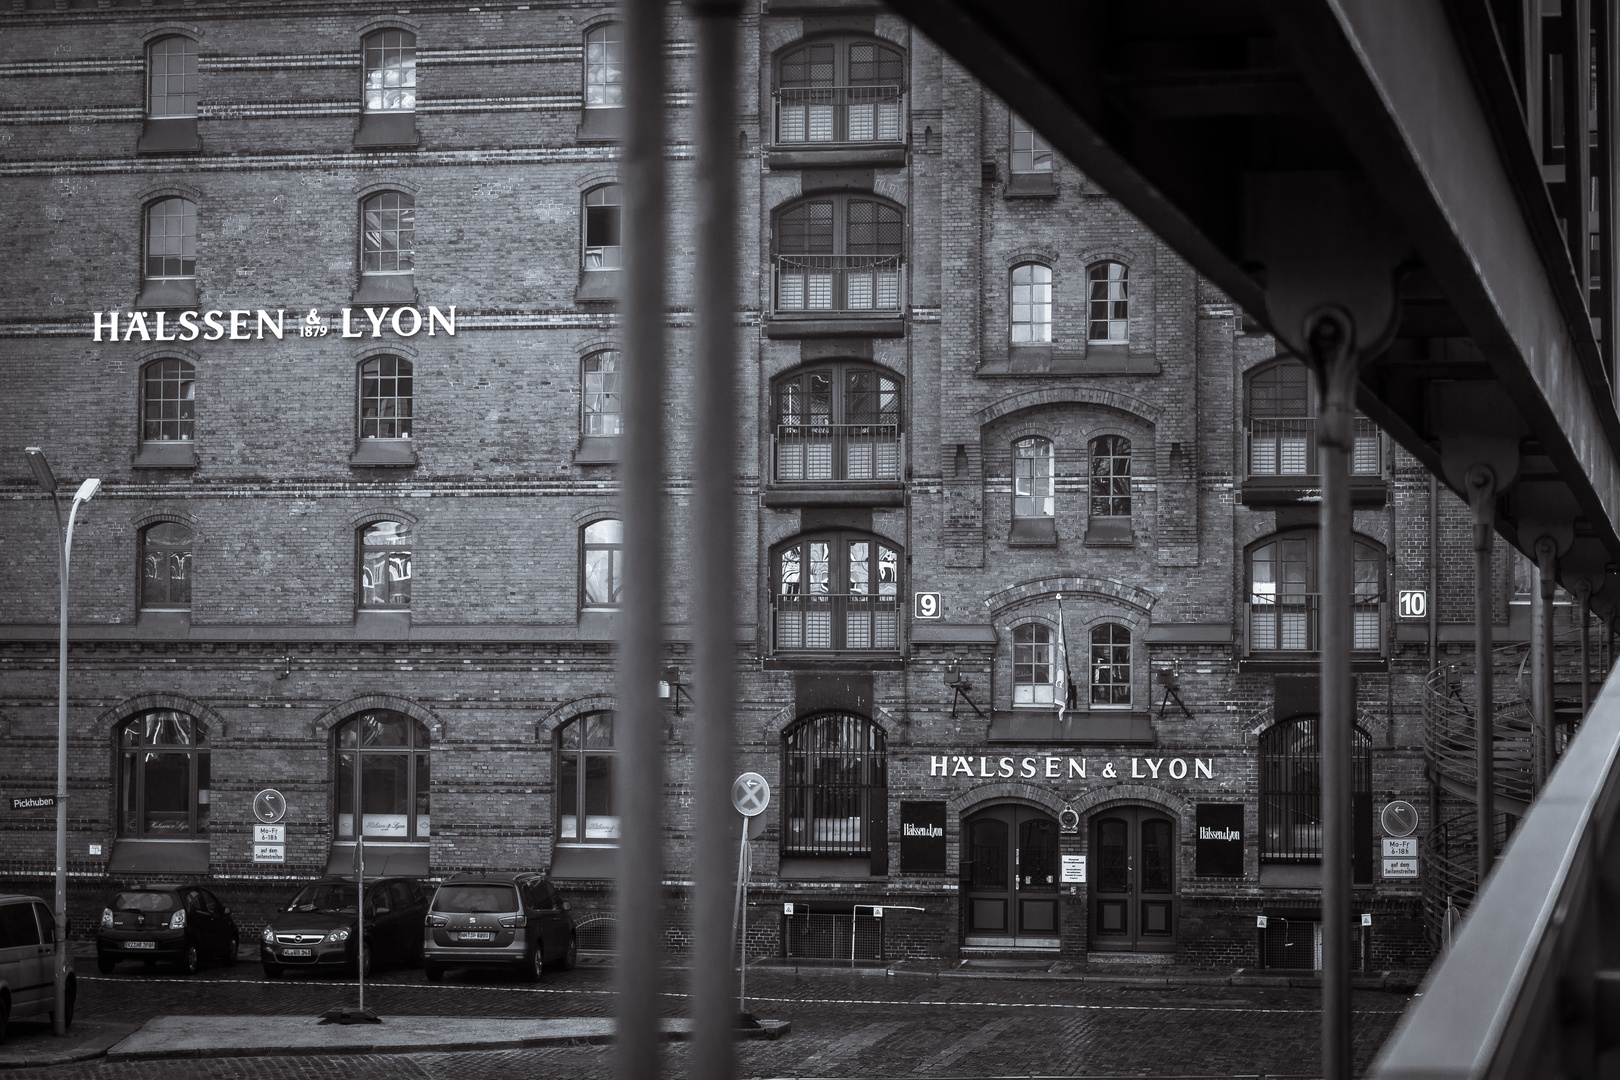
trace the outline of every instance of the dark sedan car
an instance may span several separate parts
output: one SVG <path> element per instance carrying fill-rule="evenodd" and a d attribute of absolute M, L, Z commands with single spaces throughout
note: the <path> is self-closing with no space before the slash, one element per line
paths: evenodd
<path fill-rule="evenodd" d="M 208 889 L 192 885 L 145 885 L 117 891 L 103 911 L 97 935 L 97 962 L 100 973 L 110 973 L 120 960 L 141 960 L 150 968 L 160 961 L 174 962 L 185 975 L 195 973 L 204 957 L 215 958 L 227 964 L 235 963 L 240 935 L 231 913 Z"/>
<path fill-rule="evenodd" d="M 277 979 L 289 968 L 354 970 L 359 929 L 358 890 L 353 878 L 326 878 L 303 887 L 262 931 L 261 958 L 266 976 Z M 429 896 L 418 882 L 404 877 L 365 882 L 365 970 L 391 963 L 416 964 L 421 957 L 423 920 Z"/>

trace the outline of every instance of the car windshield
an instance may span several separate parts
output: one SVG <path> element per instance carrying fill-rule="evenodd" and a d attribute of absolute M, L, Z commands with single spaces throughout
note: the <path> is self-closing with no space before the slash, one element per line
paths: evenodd
<path fill-rule="evenodd" d="M 115 910 L 124 911 L 167 912 L 175 909 L 177 905 L 174 895 L 166 892 L 132 891 L 117 893 L 112 905 Z"/>
<path fill-rule="evenodd" d="M 436 893 L 432 906 L 435 911 L 457 913 L 494 913 L 520 910 L 515 888 L 505 885 L 443 885 Z"/>
<path fill-rule="evenodd" d="M 303 888 L 285 909 L 290 912 L 326 912 L 351 913 L 356 910 L 357 887 L 353 885 L 337 884 L 313 884 Z"/>

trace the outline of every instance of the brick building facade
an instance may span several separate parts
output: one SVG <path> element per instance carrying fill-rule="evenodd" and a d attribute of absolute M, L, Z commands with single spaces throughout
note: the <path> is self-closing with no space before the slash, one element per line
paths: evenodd
<path fill-rule="evenodd" d="M 549 868 L 572 896 L 590 946 L 609 940 L 613 843 L 611 681 L 617 593 L 619 31 L 611 7 L 564 3 L 395 9 L 355 2 L 152 5 L 16 0 L 0 17 L 0 247 L 0 377 L 14 401 L 0 432 L 0 794 L 52 791 L 56 668 L 52 514 L 27 475 L 22 447 L 43 446 L 58 475 L 103 479 L 75 537 L 70 654 L 71 855 L 79 926 L 110 880 L 208 874 L 250 925 L 296 881 L 347 865 L 358 828 L 380 869 L 436 877 L 467 868 Z M 879 8 L 775 2 L 744 17 L 738 133 L 743 550 L 738 572 L 741 763 L 776 787 L 766 833 L 755 845 L 755 952 L 863 959 L 1008 953 L 1079 960 L 1121 954 L 1218 964 L 1311 966 L 1320 874 L 1315 739 L 1315 484 L 1310 381 L 1236 308 L 922 36 Z M 1428 955 L 1418 881 L 1381 877 L 1378 810 L 1399 798 L 1436 813 L 1421 755 L 1428 624 L 1396 618 L 1395 589 L 1431 589 L 1427 475 L 1369 426 L 1357 450 L 1358 908 L 1374 917 L 1358 941 L 1368 967 L 1418 966 Z M 689 37 L 671 6 L 670 561 L 680 565 L 690 476 L 690 280 Z M 671 942 L 684 942 L 691 733 L 683 581 L 670 597 L 667 866 Z M 1466 638 L 1471 567 L 1464 510 L 1441 493 L 1441 638 Z M 53 821 L 20 810 L 0 822 L 0 873 L 30 889 L 51 871 Z M 285 796 L 283 862 L 255 861 L 255 795 Z"/>

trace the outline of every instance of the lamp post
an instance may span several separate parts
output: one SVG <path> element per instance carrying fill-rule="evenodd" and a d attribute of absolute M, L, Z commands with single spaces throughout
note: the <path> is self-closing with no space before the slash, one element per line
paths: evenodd
<path fill-rule="evenodd" d="M 59 581 L 60 585 L 56 823 L 55 876 L 55 921 L 56 925 L 53 1028 L 55 1034 L 64 1035 L 66 1026 L 67 922 L 66 905 L 67 729 L 67 647 L 69 572 L 72 538 L 77 509 L 96 494 L 102 482 L 95 478 L 86 479 L 75 492 L 65 526 L 61 514 L 56 480 L 41 448 L 29 446 L 24 452 L 39 486 L 52 497 L 59 531 Z"/>

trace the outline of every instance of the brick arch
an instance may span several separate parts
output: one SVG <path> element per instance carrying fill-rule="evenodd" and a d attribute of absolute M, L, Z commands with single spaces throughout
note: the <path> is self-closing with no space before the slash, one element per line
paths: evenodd
<path fill-rule="evenodd" d="M 140 39 L 144 48 L 162 37 L 177 36 L 188 38 L 200 44 L 205 31 L 198 26 L 173 22 L 167 22 L 152 26 L 141 32 Z"/>
<path fill-rule="evenodd" d="M 613 695 L 604 693 L 584 696 L 565 702 L 553 708 L 535 724 L 535 741 L 543 746 L 549 744 L 555 731 L 564 724 L 581 716 L 592 713 L 616 711 L 616 700 Z"/>
<path fill-rule="evenodd" d="M 973 787 L 947 799 L 947 823 L 954 822 L 974 811 L 990 804 L 1011 802 L 1032 806 L 1048 812 L 1055 818 L 1067 805 L 1051 788 L 1013 781 L 1002 781 Z"/>
<path fill-rule="evenodd" d="M 186 713 L 202 723 L 208 734 L 210 743 L 216 738 L 224 739 L 228 723 L 217 712 L 197 699 L 175 693 L 157 692 L 138 694 L 127 698 L 98 714 L 88 727 L 87 732 L 92 737 L 102 734 L 111 734 L 114 726 L 137 714 L 153 710 L 172 710 Z"/>
<path fill-rule="evenodd" d="M 171 182 L 166 184 L 148 189 L 142 192 L 138 199 L 143 214 L 149 205 L 161 199 L 172 197 L 184 198 L 196 205 L 200 214 L 204 199 L 201 188 L 185 184 Z"/>
<path fill-rule="evenodd" d="M 194 540 L 198 538 L 200 531 L 194 516 L 183 511 L 163 509 L 158 509 L 141 513 L 131 520 L 131 526 L 138 533 L 149 526 L 166 522 L 180 524 L 192 531 Z"/>
<path fill-rule="evenodd" d="M 355 32 L 357 37 L 363 40 L 367 36 L 379 30 L 390 29 L 399 29 L 420 36 L 421 30 L 420 23 L 410 19 L 401 18 L 397 16 L 384 16 L 371 19 L 359 25 Z"/>
<path fill-rule="evenodd" d="M 311 722 L 311 732 L 314 737 L 323 739 L 337 726 L 357 713 L 375 709 L 388 709 L 402 713 L 424 724 L 435 743 L 445 737 L 445 723 L 436 713 L 411 699 L 391 694 L 378 693 L 357 696 L 328 708 Z"/>
<path fill-rule="evenodd" d="M 1031 600 L 1059 593 L 1067 595 L 1081 595 L 1113 601 L 1135 609 L 1143 616 L 1149 615 L 1158 598 L 1156 594 L 1119 581 L 1091 577 L 1069 576 L 1048 578 L 1027 582 L 993 594 L 985 600 L 993 616 L 998 616 L 1007 609 Z"/>
<path fill-rule="evenodd" d="M 201 362 L 201 354 L 185 346 L 176 344 L 146 349 L 139 353 L 133 362 L 138 371 L 155 362 L 167 359 L 180 359 L 192 363 L 194 370 Z"/>
<path fill-rule="evenodd" d="M 1062 386 L 1014 393 L 977 411 L 976 420 L 981 427 L 1010 414 L 1023 410 L 1051 404 L 1086 404 L 1110 408 L 1128 414 L 1156 427 L 1163 410 L 1159 406 L 1119 391 L 1083 386 Z"/>
<path fill-rule="evenodd" d="M 391 176 L 383 179 L 375 179 L 355 186 L 351 191 L 357 200 L 362 202 L 371 195 L 387 192 L 398 192 L 411 195 L 414 199 L 421 189 L 416 181 L 400 176 Z"/>
<path fill-rule="evenodd" d="M 357 367 L 370 359 L 382 356 L 396 356 L 406 360 L 414 366 L 419 357 L 417 349 L 408 343 L 395 341 L 359 345 L 352 348 L 351 356 Z"/>
<path fill-rule="evenodd" d="M 1083 817 L 1096 811 L 1119 805 L 1149 804 L 1170 812 L 1183 821 L 1191 821 L 1194 816 L 1192 804 L 1183 797 L 1156 785 L 1137 783 L 1122 783 L 1105 787 L 1090 789 L 1068 805 Z"/>
<path fill-rule="evenodd" d="M 371 507 L 351 515 L 348 525 L 351 531 L 373 522 L 386 520 L 406 522 L 414 526 L 420 523 L 419 517 L 396 507 L 384 505 Z"/>

